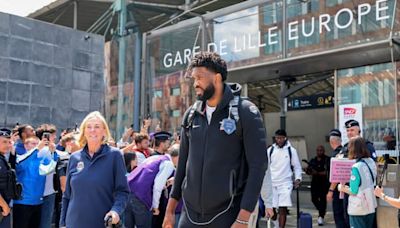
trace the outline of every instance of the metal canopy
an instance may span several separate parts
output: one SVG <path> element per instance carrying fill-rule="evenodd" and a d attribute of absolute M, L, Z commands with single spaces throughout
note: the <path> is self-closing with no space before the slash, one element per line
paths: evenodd
<path fill-rule="evenodd" d="M 387 62 L 394 60 L 400 59 L 400 53 L 396 44 L 389 39 L 380 41 L 329 50 L 324 52 L 319 52 L 311 54 L 268 62 L 264 62 L 254 65 L 231 69 L 229 71 L 229 80 L 242 83 L 254 82 L 279 78 L 281 76 L 299 76 L 307 74 L 332 70 L 348 68 Z"/>
<path fill-rule="evenodd" d="M 138 1 L 134 0 L 127 0 L 129 17 L 133 17 L 138 25 L 141 32 L 147 32 L 167 22 L 165 26 L 169 25 L 213 11 L 238 3 L 243 2 L 243 0 L 230 0 L 226 1 L 218 0 L 142 0 Z M 58 0 L 28 15 L 28 17 L 52 23 L 74 28 L 74 1 L 70 0 Z M 99 19 L 110 7 L 114 1 L 112 0 L 77 0 L 77 29 L 85 31 Z M 115 18 L 111 24 L 111 28 L 117 28 L 117 19 Z M 191 10 L 180 18 L 174 18 L 186 10 Z M 97 33 L 104 34 L 105 28 Z M 106 40 L 111 38 L 107 33 Z"/>
<path fill-rule="evenodd" d="M 280 94 L 281 86 L 279 78 L 270 80 L 248 83 L 248 95 L 249 99 L 257 105 L 263 113 L 268 112 L 280 112 Z M 333 93 L 334 89 L 334 71 L 325 72 L 294 77 L 295 81 L 290 84 L 290 89 L 297 85 L 317 79 L 321 77 L 328 77 L 327 79 L 314 83 L 298 91 L 290 96 L 291 97 L 309 96 L 317 94 L 326 93 Z"/>
<path fill-rule="evenodd" d="M 334 92 L 333 74 L 334 70 L 394 61 L 400 59 L 399 39 L 395 38 L 376 42 L 328 51 L 321 53 L 307 55 L 266 63 L 261 63 L 256 66 L 243 67 L 230 70 L 228 80 L 248 84 L 248 97 L 255 103 L 260 106 L 265 106 L 264 112 L 280 112 L 280 82 L 279 78 L 286 77 L 292 77 L 296 79 L 293 85 L 330 74 L 333 76 L 329 78 L 313 84 L 297 92 L 290 96 L 309 96 L 314 94 L 330 92 Z"/>

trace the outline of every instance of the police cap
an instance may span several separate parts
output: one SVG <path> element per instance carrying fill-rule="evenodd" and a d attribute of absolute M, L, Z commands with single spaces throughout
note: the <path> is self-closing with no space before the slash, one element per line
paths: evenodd
<path fill-rule="evenodd" d="M 4 137 L 9 138 L 11 137 L 11 130 L 10 130 L 6 128 L 1 128 L 0 131 L 0 137 Z"/>
<path fill-rule="evenodd" d="M 341 137 L 341 132 L 337 129 L 332 129 L 329 134 L 329 136 L 334 136 Z"/>
<path fill-rule="evenodd" d="M 154 133 L 154 137 L 156 140 L 160 140 L 164 141 L 165 140 L 169 140 L 172 136 L 172 134 L 168 132 L 164 131 L 162 131 Z"/>
<path fill-rule="evenodd" d="M 349 120 L 345 122 L 345 126 L 346 128 L 350 128 L 354 126 L 358 126 L 358 127 L 360 126 L 358 121 L 352 119 L 350 120 Z"/>

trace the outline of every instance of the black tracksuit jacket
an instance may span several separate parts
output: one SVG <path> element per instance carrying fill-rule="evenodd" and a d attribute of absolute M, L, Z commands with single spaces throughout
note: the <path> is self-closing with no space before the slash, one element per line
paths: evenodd
<path fill-rule="evenodd" d="M 180 200 L 183 196 L 188 210 L 199 213 L 216 214 L 226 208 L 229 204 L 232 193 L 241 198 L 240 208 L 249 211 L 253 211 L 259 196 L 264 175 L 267 167 L 266 146 L 266 136 L 264 124 L 260 113 L 253 103 L 243 99 L 239 107 L 239 112 L 242 134 L 240 135 L 235 132 L 229 135 L 220 129 L 220 122 L 229 116 L 229 101 L 234 98 L 234 94 L 240 95 L 240 84 L 225 84 L 223 98 L 212 115 L 210 125 L 205 113 L 205 102 L 196 110 L 191 128 L 182 127 L 181 136 L 180 154 L 173 189 L 171 195 L 175 200 Z M 185 118 L 188 114 L 190 107 L 185 114 Z"/>

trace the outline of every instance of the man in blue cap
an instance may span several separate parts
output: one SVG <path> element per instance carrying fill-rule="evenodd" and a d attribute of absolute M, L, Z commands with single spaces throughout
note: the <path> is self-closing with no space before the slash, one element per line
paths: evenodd
<path fill-rule="evenodd" d="M 349 140 L 354 137 L 359 136 L 361 136 L 361 131 L 360 127 L 359 122 L 353 119 L 346 121 L 345 124 L 347 136 Z M 365 139 L 366 144 L 367 148 L 371 155 L 371 158 L 375 160 L 376 162 L 377 157 L 376 152 L 374 148 L 373 143 Z M 347 157 L 348 151 L 348 143 L 346 143 L 343 147 L 343 152 Z"/>
<path fill-rule="evenodd" d="M 168 150 L 170 146 L 170 139 L 172 136 L 172 134 L 168 132 L 164 131 L 159 131 L 161 132 L 158 132 L 153 135 L 155 140 L 155 145 L 154 152 L 150 155 L 164 155 Z"/>

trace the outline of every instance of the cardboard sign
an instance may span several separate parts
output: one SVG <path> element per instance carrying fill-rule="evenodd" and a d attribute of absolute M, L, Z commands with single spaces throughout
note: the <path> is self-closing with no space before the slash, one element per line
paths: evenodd
<path fill-rule="evenodd" d="M 355 160 L 351 160 L 344 158 L 333 158 L 331 159 L 330 168 L 330 175 L 329 179 L 331 183 L 348 183 L 350 180 L 351 174 L 351 170 L 354 163 L 355 165 Z"/>

